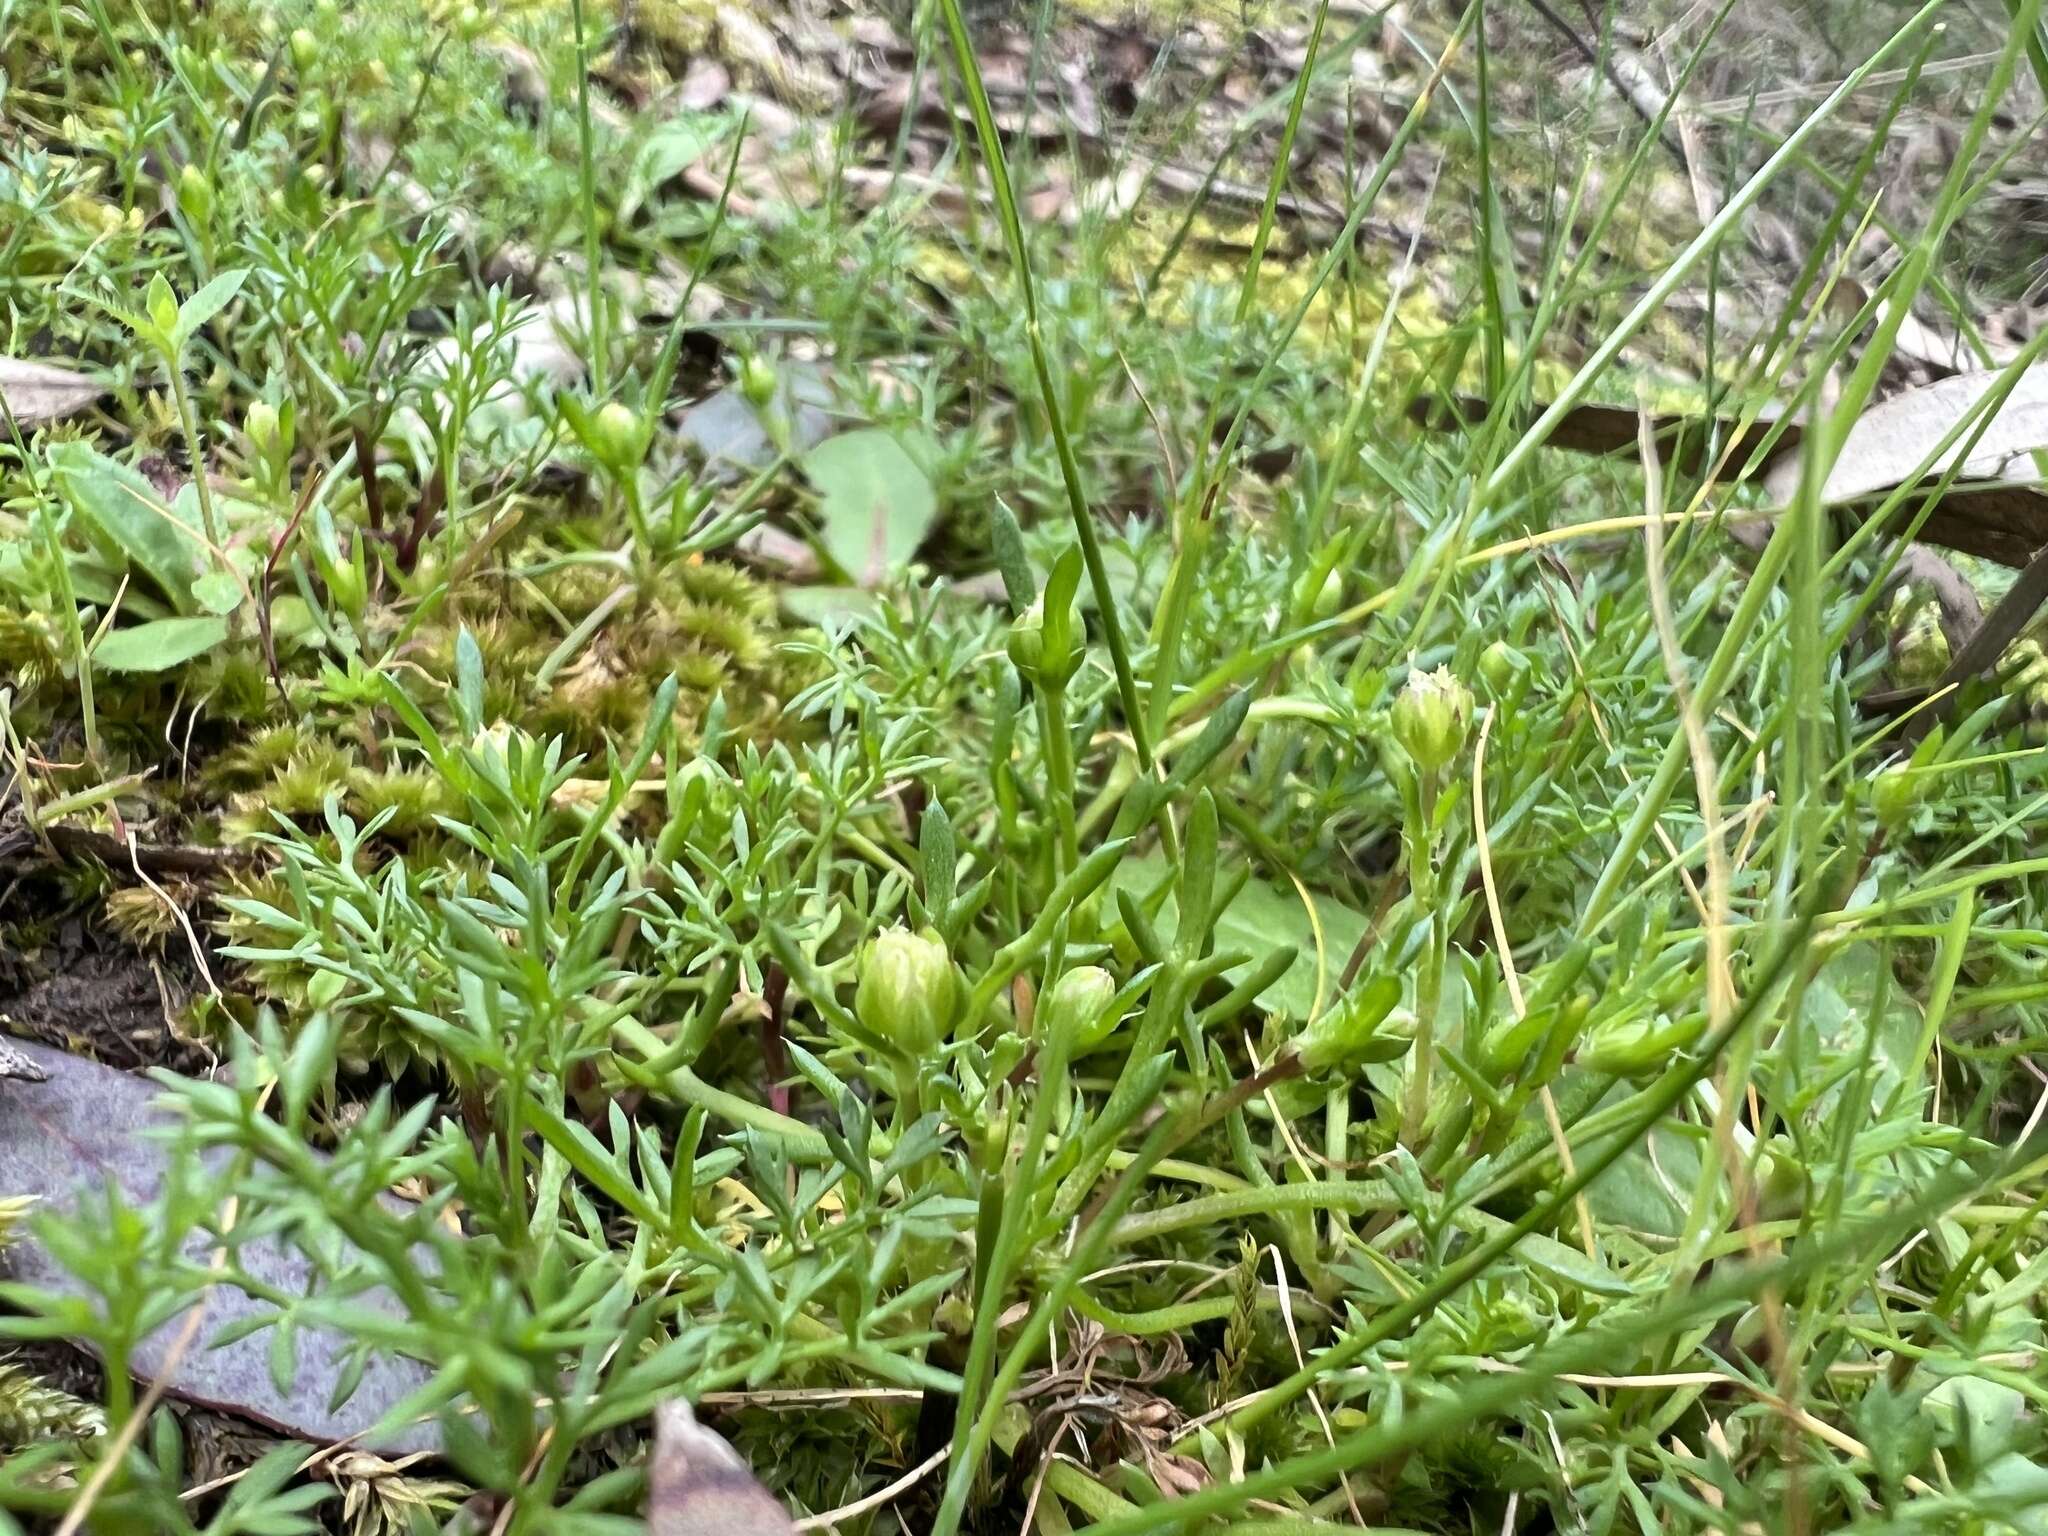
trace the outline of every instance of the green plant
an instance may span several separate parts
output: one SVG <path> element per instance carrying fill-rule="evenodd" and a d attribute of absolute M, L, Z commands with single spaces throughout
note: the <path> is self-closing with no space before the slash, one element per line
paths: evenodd
<path fill-rule="evenodd" d="M 1829 469 L 1916 321 L 1973 333 L 1975 237 L 2020 146 L 2039 4 L 1994 34 L 1936 4 L 1840 64 L 1799 108 L 1706 100 L 1749 22 L 1732 6 L 1674 32 L 1669 91 L 1614 129 L 1604 67 L 1563 85 L 1510 7 L 1395 21 L 1315 10 L 1283 81 L 1161 41 L 1132 107 L 1073 158 L 1119 189 L 1031 216 L 1050 145 L 987 20 L 944 0 L 913 17 L 914 65 L 965 109 L 805 138 L 731 102 L 661 120 L 603 93 L 658 61 L 659 8 L 421 17 L 402 5 L 76 9 L 0 4 L 10 108 L 63 151 L 0 150 L 0 296 L 13 354 L 49 340 L 108 384 L 100 411 L 9 432 L 0 597 L 10 841 L 43 862 L 126 848 L 134 867 L 26 876 L 0 903 L 9 943 L 51 945 L 47 900 L 183 965 L 181 903 L 221 985 L 182 1017 L 226 1058 L 219 1080 L 170 1078 L 181 1179 L 42 1228 L 78 1291 L 14 1286 L 0 1333 L 82 1339 L 108 1359 L 103 1435 L 7 1457 L 0 1510 L 62 1521 L 65 1471 L 99 1529 L 624 1532 L 639 1521 L 646 1416 L 665 1397 L 726 1391 L 730 1434 L 787 1501 L 846 1530 L 1099 1529 L 2027 1530 L 2041 1509 L 2039 1082 L 2048 899 L 2038 645 L 1901 727 L 1864 706 L 1937 650 L 1901 557 L 1936 505 L 1917 474 L 1849 519 L 1824 504 Z M 428 1384 L 386 1416 L 439 1422 L 443 1465 L 314 1464 L 286 1447 L 202 1492 L 167 1413 L 120 1368 L 158 1321 L 223 1286 L 248 1292 L 281 1374 L 311 1327 L 424 1363 Z M 1803 421 L 1799 489 L 1777 506 L 1645 428 L 1634 460 L 1550 452 L 1589 402 Z M 1976 88 L 1917 210 L 1886 144 L 1967 70 Z M 744 479 L 702 461 L 669 417 L 721 383 L 761 430 Z M 751 532 L 770 519 L 814 536 L 820 579 L 764 577 Z M 1976 438 L 2048 344 L 2037 336 L 1922 459 Z M 317 1278 L 285 1294 L 246 1273 L 254 1241 L 285 1241 Z M 1454 434 L 1408 425 L 1422 395 L 1478 396 Z M 147 882 L 150 851 L 201 866 L 219 841 L 233 875 Z M 1046 80 L 1068 23 L 1047 9 L 1020 74 Z M 1774 268 L 1741 245 L 1771 215 L 1803 248 Z M 819 383 L 837 434 L 814 446 L 796 380 Z M 502 46 L 517 37 L 544 88 L 507 91 Z M 149 289 L 142 316 L 75 301 Z M 699 54 L 753 35 L 726 12 Z M 1760 553 L 1725 535 L 1771 514 Z"/>

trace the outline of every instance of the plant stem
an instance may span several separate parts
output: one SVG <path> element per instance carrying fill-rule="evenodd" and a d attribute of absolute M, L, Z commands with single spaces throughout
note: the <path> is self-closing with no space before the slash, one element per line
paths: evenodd
<path fill-rule="evenodd" d="M 1427 1114 L 1434 1065 L 1435 1031 L 1448 938 L 1447 926 L 1437 898 L 1433 826 L 1437 789 L 1436 770 L 1423 770 L 1419 777 L 1417 822 L 1409 831 L 1411 889 L 1419 906 L 1429 913 L 1430 930 L 1416 984 L 1416 1026 L 1413 1062 L 1406 1087 L 1399 1140 L 1413 1152 L 1418 1144 Z"/>
<path fill-rule="evenodd" d="M 577 66 L 580 195 L 589 311 L 587 326 L 592 391 L 601 398 L 607 388 L 607 359 L 595 187 L 594 140 L 589 88 L 590 58 L 584 0 L 570 0 Z"/>
<path fill-rule="evenodd" d="M 1039 690 L 1050 801 L 1059 838 L 1056 878 L 1063 878 L 1080 862 L 1075 810 L 1076 770 L 1066 709 L 1064 687 L 1043 687 Z"/>
<path fill-rule="evenodd" d="M 201 515 L 203 530 L 211 557 L 217 561 L 224 559 L 224 547 L 212 499 L 206 467 L 204 445 L 183 373 L 181 359 L 173 355 L 170 360 L 169 375 L 174 404 L 179 416 L 181 429 L 186 441 L 194 489 Z"/>

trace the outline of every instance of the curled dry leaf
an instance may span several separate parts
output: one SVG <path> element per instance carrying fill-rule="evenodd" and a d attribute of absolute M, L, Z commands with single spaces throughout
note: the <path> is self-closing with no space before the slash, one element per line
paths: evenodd
<path fill-rule="evenodd" d="M 1952 488 L 1922 526 L 1918 539 L 2020 569 L 2048 542 L 2048 494 L 2035 487 L 2041 477 L 2032 455 L 2048 451 L 2048 367 L 2035 367 L 2022 375 L 1981 433 L 1968 432 L 1935 462 L 1922 482 L 1930 485 L 1961 458 Z M 1820 494 L 1826 506 L 1848 505 L 1882 495 L 1908 480 L 1951 428 L 2006 375 L 1988 370 L 1955 376 L 1893 396 L 1864 412 L 1852 428 Z M 1717 467 L 1735 479 L 1759 478 L 1771 506 L 1783 509 L 1798 490 L 1800 423 L 1791 421 L 1767 450 L 1763 446 L 1772 426 L 1768 411 L 1747 427 L 1732 417 L 1657 414 L 1652 421 L 1666 457 L 1693 474 Z M 1635 411 L 1588 403 L 1570 410 L 1550 434 L 1548 446 L 1595 454 L 1620 453 L 1634 458 Z M 1484 399 L 1424 397 L 1410 411 L 1417 423 L 1437 429 L 1467 426 L 1485 418 L 1493 408 Z"/>
<path fill-rule="evenodd" d="M 2048 366 L 2022 373 L 1989 420 L 1969 429 L 1930 463 L 1924 479 L 1931 482 L 1955 468 L 1956 480 L 1950 496 L 1929 520 L 1923 538 L 2018 567 L 2048 541 L 2048 497 L 2031 486 L 2042 477 L 2032 455 L 2048 448 Z M 1864 412 L 1851 429 L 1821 491 L 1822 502 L 1832 506 L 1878 496 L 1912 479 L 1945 436 L 2007 376 L 2003 370 L 1983 370 L 1953 377 L 1895 395 Z M 1786 506 L 1797 492 L 1801 465 L 1788 456 L 1776 462 L 1765 476 L 1764 486 L 1774 506 Z"/>
<path fill-rule="evenodd" d="M 89 377 L 49 363 L 0 356 L 0 400 L 22 431 L 70 416 L 92 404 L 105 390 L 101 383 Z"/>
<path fill-rule="evenodd" d="M 439 1429 L 429 1424 L 370 1434 L 386 1413 L 427 1383 L 430 1367 L 407 1357 L 372 1352 L 345 1402 L 335 1403 L 336 1387 L 352 1375 L 350 1340 L 338 1331 L 306 1323 L 296 1332 L 296 1369 L 285 1387 L 272 1376 L 268 1333 L 219 1336 L 277 1310 L 227 1278 L 207 1289 L 197 1345 L 181 1351 L 176 1341 L 190 1308 L 179 1309 L 145 1338 L 128 1361 L 132 1371 L 145 1381 L 167 1372 L 170 1396 L 255 1421 L 274 1431 L 322 1443 L 361 1435 L 364 1448 L 391 1455 L 439 1448 Z M 43 1076 L 9 1081 L 0 1111 L 0 1189 L 87 1217 L 109 1181 L 135 1210 L 148 1206 L 170 1179 L 175 1148 L 163 1135 L 178 1119 L 155 1082 L 32 1042 L 8 1039 L 5 1046 Z M 321 1288 L 315 1265 L 293 1243 L 280 1237 L 236 1234 L 231 1273 L 249 1277 L 266 1296 L 305 1296 Z M 5 1278 L 62 1295 L 89 1296 L 91 1288 L 34 1240 L 10 1246 L 0 1269 Z M 214 1240 L 194 1230 L 184 1251 L 196 1265 L 207 1265 Z M 372 1289 L 352 1299 L 358 1308 L 389 1311 L 397 1305 L 387 1292 Z M 221 1148 L 202 1159 L 210 1168 L 228 1154 Z"/>
<path fill-rule="evenodd" d="M 1766 410 L 1747 426 L 1731 415 L 1652 413 L 1652 426 L 1663 462 L 1675 462 L 1689 474 L 1703 474 L 1719 465 L 1723 472 L 1739 478 L 1776 425 L 1776 413 Z M 1639 412 L 1632 408 L 1590 403 L 1573 407 L 1551 433 L 1546 446 L 1589 454 L 1622 453 L 1636 458 Z M 1493 408 L 1483 397 L 1420 397 L 1411 408 L 1411 417 L 1420 425 L 1436 429 L 1471 426 L 1485 420 Z M 1765 466 L 1797 459 L 1791 452 L 1801 440 L 1801 425 L 1789 422 L 1766 451 Z M 1540 402 L 1531 406 L 1527 420 L 1532 423 L 1543 407 Z"/>
<path fill-rule="evenodd" d="M 660 1405 L 654 1415 L 654 1441 L 648 1465 L 647 1536 L 794 1536 L 791 1517 L 761 1483 L 729 1442 L 697 1421 L 688 1403 L 677 1399 Z"/>

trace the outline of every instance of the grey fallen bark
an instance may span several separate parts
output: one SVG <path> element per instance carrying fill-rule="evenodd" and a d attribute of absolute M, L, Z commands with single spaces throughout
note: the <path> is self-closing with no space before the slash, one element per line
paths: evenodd
<path fill-rule="evenodd" d="M 111 1179 L 133 1206 L 147 1206 L 163 1187 L 176 1147 L 152 1133 L 176 1122 L 157 1083 L 27 1040 L 5 1040 L 46 1077 L 0 1083 L 0 1196 L 33 1196 L 48 1210 L 67 1213 L 98 1197 Z M 337 1409 L 328 1404 L 345 1362 L 348 1340 L 333 1330 L 302 1326 L 296 1340 L 297 1368 L 290 1392 L 280 1390 L 270 1377 L 268 1329 L 211 1348 L 222 1328 L 274 1310 L 225 1279 L 212 1287 L 197 1340 L 172 1364 L 166 1394 L 176 1399 L 247 1418 L 275 1432 L 323 1444 L 363 1434 L 432 1376 L 425 1362 L 388 1355 L 373 1355 L 354 1394 Z M 286 1294 L 306 1295 L 317 1276 L 302 1253 L 270 1237 L 237 1245 L 234 1263 L 255 1279 Z M 7 1279 L 89 1299 L 88 1289 L 26 1233 L 0 1256 Z M 189 1317 L 189 1309 L 168 1320 L 146 1339 L 131 1364 L 137 1378 L 153 1382 L 165 1369 L 172 1344 Z M 359 1442 L 384 1455 L 439 1449 L 438 1426 L 421 1423 Z M 214 1244 L 206 1233 L 194 1232 L 187 1246 L 196 1263 L 206 1264 Z M 372 1291 L 359 1304 L 396 1311 L 392 1298 Z"/>

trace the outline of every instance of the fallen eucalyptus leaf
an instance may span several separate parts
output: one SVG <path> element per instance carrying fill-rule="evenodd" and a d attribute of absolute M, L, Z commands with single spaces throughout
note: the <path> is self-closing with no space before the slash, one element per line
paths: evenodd
<path fill-rule="evenodd" d="M 88 407 L 105 392 L 103 384 L 86 376 L 48 363 L 0 356 L 0 400 L 21 430 L 65 418 Z"/>
<path fill-rule="evenodd" d="M 1955 482 L 1920 533 L 1925 540 L 2019 567 L 2048 542 L 2048 496 L 2033 487 L 2041 475 L 2032 455 L 2048 449 L 2048 367 L 2037 366 L 2022 374 L 1990 419 L 1968 429 L 1933 461 L 1920 482 L 1932 484 L 1954 467 Z M 2007 375 L 2001 370 L 1980 370 L 1902 392 L 1864 411 L 1849 431 L 1820 493 L 1823 504 L 1833 506 L 1877 497 L 1908 481 L 1951 429 Z M 1763 484 L 1773 506 L 1787 507 L 1798 492 L 1801 466 L 1797 456 L 1782 456 L 1769 469 Z"/>
<path fill-rule="evenodd" d="M 654 1440 L 648 1464 L 647 1536 L 793 1536 L 794 1527 L 788 1514 L 761 1483 L 729 1442 L 697 1421 L 688 1403 L 679 1399 L 658 1405 L 654 1417 Z"/>
<path fill-rule="evenodd" d="M 174 1146 L 161 1135 L 178 1117 L 160 1103 L 163 1091 L 149 1080 L 32 1042 L 8 1041 L 47 1076 L 43 1082 L 10 1081 L 0 1091 L 0 1188 L 64 1212 L 113 1181 L 133 1208 L 150 1204 L 167 1179 Z M 270 1340 L 261 1332 L 211 1341 L 274 1310 L 228 1281 L 212 1286 L 198 1339 L 173 1365 L 166 1391 L 181 1400 L 240 1415 L 277 1431 L 323 1444 L 363 1433 L 428 1380 L 432 1372 L 421 1361 L 373 1353 L 353 1394 L 338 1408 L 329 1401 L 349 1367 L 349 1342 L 339 1333 L 308 1325 L 296 1329 L 297 1372 L 292 1391 L 280 1391 L 270 1377 Z M 238 1243 L 232 1265 L 277 1295 L 305 1295 L 318 1284 L 312 1264 L 294 1249 L 266 1236 Z M 9 1246 L 0 1262 L 10 1279 L 62 1294 L 88 1296 L 84 1285 L 36 1242 L 26 1239 Z M 189 1308 L 161 1323 L 138 1347 L 130 1366 L 145 1381 L 164 1369 Z M 435 1425 L 417 1425 L 365 1440 L 366 1448 L 389 1454 L 434 1449 L 440 1441 Z M 194 1232 L 188 1249 L 195 1264 L 208 1264 L 212 1238 Z M 370 1291 L 356 1300 L 360 1307 L 396 1310 L 389 1296 Z"/>
<path fill-rule="evenodd" d="M 1664 463 L 1676 463 L 1688 474 L 1702 474 L 1719 463 L 1730 476 L 1741 478 L 1752 456 L 1760 450 L 1777 424 L 1776 413 L 1766 408 L 1746 427 L 1736 414 L 1651 413 L 1652 429 Z M 1633 460 L 1638 454 L 1639 412 L 1634 408 L 1588 403 L 1570 409 L 1545 441 L 1547 447 L 1596 455 L 1620 452 Z M 1409 410 L 1416 423 L 1437 430 L 1473 426 L 1487 419 L 1494 407 L 1482 397 L 1421 397 Z M 1800 423 L 1791 422 L 1770 446 L 1760 467 L 1783 463 L 1797 446 L 1802 434 Z M 1534 421 L 1544 406 L 1534 401 L 1518 427 Z"/>

